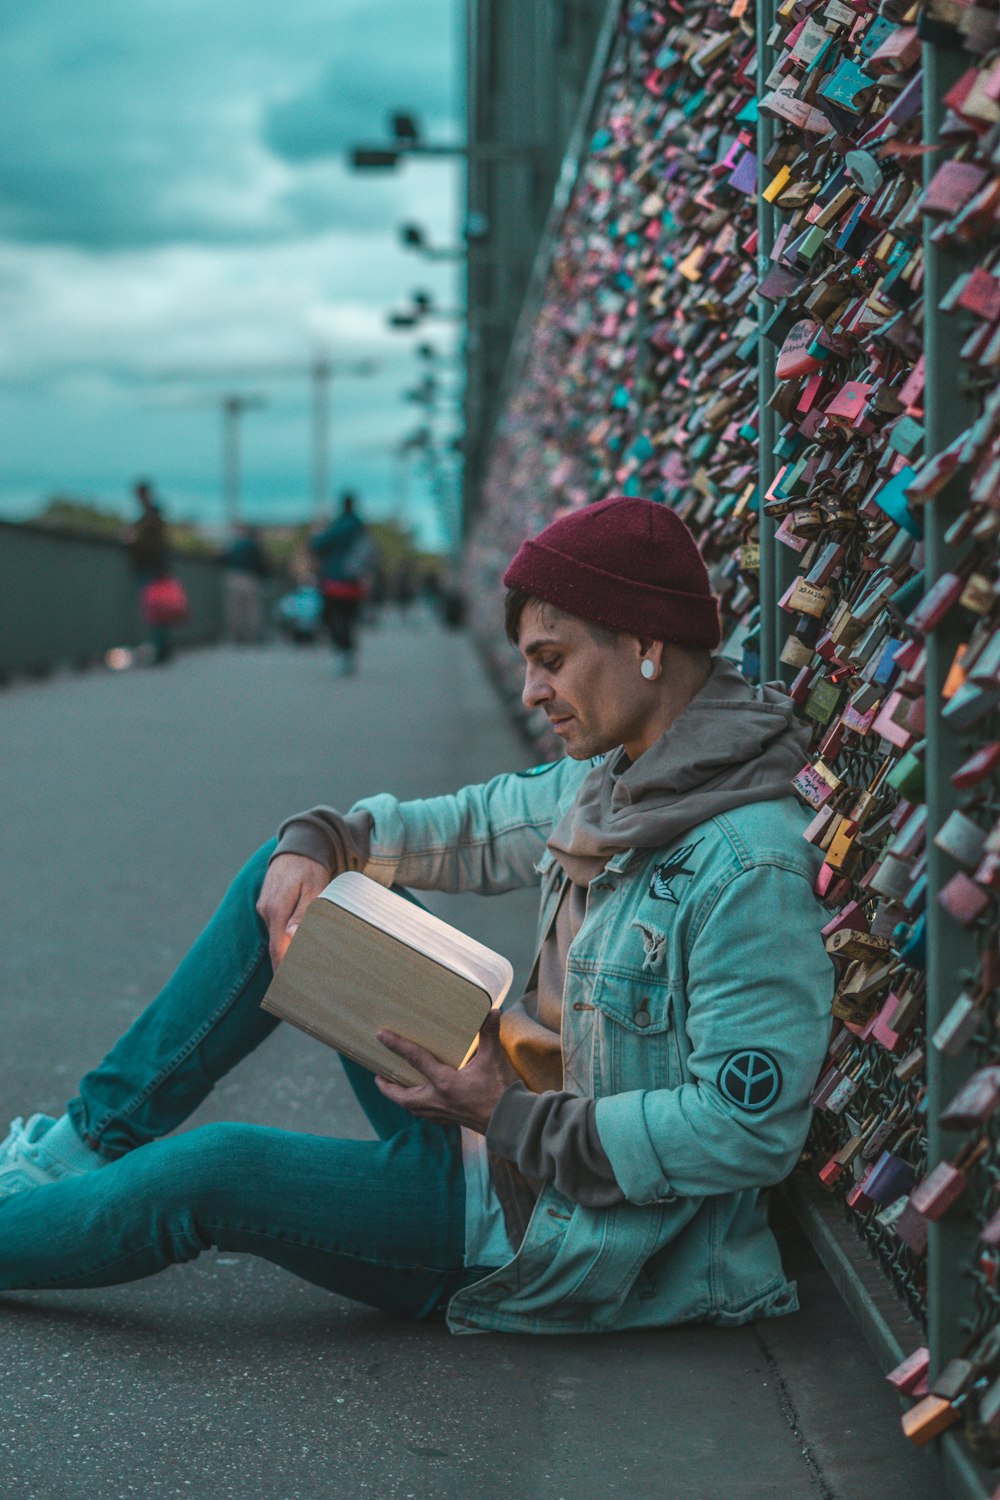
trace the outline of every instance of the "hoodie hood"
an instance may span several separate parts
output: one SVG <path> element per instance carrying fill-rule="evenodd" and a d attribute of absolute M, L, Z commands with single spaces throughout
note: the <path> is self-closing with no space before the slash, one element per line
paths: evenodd
<path fill-rule="evenodd" d="M 708 681 L 672 726 L 633 763 L 622 749 L 612 753 L 582 781 L 576 799 L 550 834 L 548 847 L 574 884 L 587 884 L 615 853 L 629 848 L 663 848 L 696 825 L 741 805 L 791 796 L 791 782 L 806 758 L 810 731 L 795 719 L 793 705 L 780 684 L 751 685 L 728 660 L 716 657 Z"/>

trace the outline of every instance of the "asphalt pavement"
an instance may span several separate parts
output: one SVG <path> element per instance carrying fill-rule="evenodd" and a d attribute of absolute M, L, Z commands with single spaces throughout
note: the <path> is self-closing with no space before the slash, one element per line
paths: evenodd
<path fill-rule="evenodd" d="M 95 1291 L 8 1294 L 0 1298 L 0 1500 L 362 1500 L 598 1500 L 618 1496 L 636 1500 L 939 1500 L 937 1466 L 900 1437 L 898 1403 L 807 1244 L 789 1227 L 781 1233 L 804 1308 L 797 1316 L 732 1330 L 693 1327 L 603 1338 L 452 1337 L 440 1326 L 407 1323 L 330 1295 L 256 1259 L 211 1253 L 143 1282 Z M 319 801 L 342 806 L 371 791 L 434 795 L 534 759 L 509 724 L 466 636 L 411 619 L 368 630 L 357 677 L 338 678 L 324 647 L 213 648 L 184 655 L 165 668 L 62 676 L 0 689 L 0 841 L 3 847 L 5 940 L 0 946 L 0 1134 L 11 1115 L 60 1111 L 76 1082 L 155 992 L 202 926 L 238 864 L 292 811 Z M 307 1132 L 368 1133 L 332 1052 L 285 1027 L 221 1084 L 190 1124 L 238 1118 Z M 533 893 L 494 898 L 433 898 L 434 910 L 509 954 L 523 980 L 531 955 Z"/>

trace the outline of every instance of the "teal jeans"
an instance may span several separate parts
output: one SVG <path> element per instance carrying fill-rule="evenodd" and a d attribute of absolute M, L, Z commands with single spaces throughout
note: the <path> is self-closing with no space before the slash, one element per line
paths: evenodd
<path fill-rule="evenodd" d="M 206 1126 L 171 1136 L 230 1068 L 265 1039 L 279 1022 L 259 1006 L 272 975 L 265 928 L 254 908 L 274 842 L 264 846 L 236 877 L 217 912 L 167 985 L 100 1064 L 85 1076 L 67 1110 L 79 1135 L 108 1161 L 101 1169 L 17 1194 L 0 1202 L 0 1290 L 100 1287 L 141 1278 L 212 1248 L 261 1256 L 326 1289 L 391 1312 L 423 1318 L 441 1312 L 454 1291 L 487 1273 L 464 1265 L 465 1192 L 459 1130 L 421 1121 L 380 1095 L 369 1072 L 344 1059 L 344 1068 L 378 1138 L 366 1141 L 344 1140 L 236 1123 Z"/>

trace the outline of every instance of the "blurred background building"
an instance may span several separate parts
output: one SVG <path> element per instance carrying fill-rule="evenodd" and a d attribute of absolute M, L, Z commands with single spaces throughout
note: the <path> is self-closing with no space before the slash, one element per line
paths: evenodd
<path fill-rule="evenodd" d="M 467 94 L 468 142 L 466 241 L 468 250 L 465 423 L 465 523 L 475 515 L 493 428 L 502 400 L 505 367 L 534 263 L 550 214 L 563 160 L 594 65 L 602 22 L 609 10 L 605 0 L 548 0 L 545 4 L 518 5 L 496 0 L 467 0 Z"/>

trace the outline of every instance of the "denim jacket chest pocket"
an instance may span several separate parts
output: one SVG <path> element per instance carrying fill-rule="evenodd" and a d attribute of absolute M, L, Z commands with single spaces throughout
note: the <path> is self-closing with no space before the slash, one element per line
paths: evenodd
<path fill-rule="evenodd" d="M 594 1065 L 596 1094 L 604 1095 L 634 1090 L 673 1088 L 681 1083 L 673 991 L 666 976 L 643 970 L 612 969 L 601 973 L 594 987 L 595 1032 Z"/>

